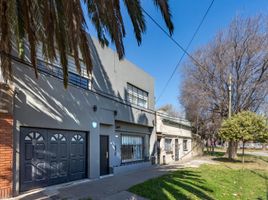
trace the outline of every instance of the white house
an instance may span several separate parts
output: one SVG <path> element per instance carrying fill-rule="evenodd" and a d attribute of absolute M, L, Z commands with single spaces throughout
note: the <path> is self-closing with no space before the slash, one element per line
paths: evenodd
<path fill-rule="evenodd" d="M 192 137 L 191 126 L 190 122 L 185 119 L 172 117 L 166 113 L 162 111 L 158 111 L 156 115 L 157 122 L 156 126 L 157 138 L 157 158 L 158 164 L 168 164 L 177 161 L 187 159 L 192 157 Z"/>

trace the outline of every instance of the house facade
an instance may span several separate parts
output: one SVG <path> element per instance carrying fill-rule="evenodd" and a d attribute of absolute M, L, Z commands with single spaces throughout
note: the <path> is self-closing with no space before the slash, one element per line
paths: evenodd
<path fill-rule="evenodd" d="M 157 143 L 157 159 L 159 164 L 167 164 L 172 163 L 176 161 L 185 160 L 191 158 L 193 155 L 192 146 L 192 137 L 191 126 L 190 122 L 184 119 L 172 117 L 167 114 L 166 112 L 162 111 L 158 111 L 156 115 L 156 121 Z"/>
<path fill-rule="evenodd" d="M 37 63 L 40 71 L 38 79 L 36 79 L 32 68 L 25 63 L 14 61 L 13 69 L 14 79 L 12 87 L 14 92 L 11 96 L 13 103 L 12 111 L 10 115 L 5 116 L 0 119 L 0 124 L 13 125 L 13 132 L 10 137 L 8 146 L 12 156 L 5 167 L 10 166 L 8 174 L 9 185 L 2 192 L 2 197 L 10 196 L 11 190 L 14 195 L 36 188 L 87 178 L 93 179 L 110 174 L 115 174 L 134 169 L 146 167 L 151 165 L 151 158 L 155 156 L 156 137 L 154 103 L 154 79 L 145 72 L 127 60 L 119 61 L 116 53 L 108 48 L 102 48 L 96 39 L 89 39 L 93 63 L 93 74 L 89 77 L 85 72 L 85 66 L 82 66 L 81 74 L 77 74 L 73 58 L 69 56 L 69 84 L 67 89 L 63 88 L 62 71 L 59 63 L 49 63 L 45 61 L 39 48 Z M 7 117 L 11 117 L 12 122 L 7 124 Z M 6 130 L 1 130 L 1 134 L 8 134 Z"/>

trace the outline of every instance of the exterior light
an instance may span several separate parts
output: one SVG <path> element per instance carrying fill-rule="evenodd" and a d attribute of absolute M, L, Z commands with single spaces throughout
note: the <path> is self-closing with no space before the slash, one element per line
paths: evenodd
<path fill-rule="evenodd" d="M 93 128 L 97 128 L 97 122 L 92 122 L 92 126 Z"/>

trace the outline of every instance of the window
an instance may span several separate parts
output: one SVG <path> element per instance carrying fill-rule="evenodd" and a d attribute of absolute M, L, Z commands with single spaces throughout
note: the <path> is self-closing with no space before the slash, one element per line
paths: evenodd
<path fill-rule="evenodd" d="M 165 139 L 165 147 L 164 145 L 166 153 L 172 153 L 173 152 L 172 149 L 172 139 Z"/>
<path fill-rule="evenodd" d="M 187 140 L 183 140 L 183 150 L 186 151 L 188 150 L 187 144 Z"/>
<path fill-rule="evenodd" d="M 59 67 L 46 62 L 40 59 L 37 59 L 37 62 L 38 70 L 44 73 L 49 74 L 60 79 L 63 79 L 63 72 L 62 68 Z M 80 87 L 85 89 L 89 89 L 89 79 L 80 75 L 69 71 L 68 74 L 68 81 L 69 83 Z"/>
<path fill-rule="evenodd" d="M 142 160 L 144 159 L 143 154 L 143 137 L 139 136 L 122 135 L 121 148 L 121 155 L 122 163 L 136 161 Z"/>
<path fill-rule="evenodd" d="M 141 107 L 148 108 L 148 92 L 147 92 L 136 87 L 130 84 L 127 84 L 127 94 L 128 92 L 127 97 L 128 98 L 127 100 L 131 103 L 137 105 Z"/>

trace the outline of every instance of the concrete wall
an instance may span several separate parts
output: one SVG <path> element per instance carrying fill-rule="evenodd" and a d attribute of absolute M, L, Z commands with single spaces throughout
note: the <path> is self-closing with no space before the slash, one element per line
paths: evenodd
<path fill-rule="evenodd" d="M 204 145 L 203 141 L 200 136 L 194 135 L 193 134 L 192 147 L 192 155 L 195 156 L 202 156 L 204 153 Z"/>
<path fill-rule="evenodd" d="M 163 122 L 159 122 L 161 121 L 157 122 L 162 125 L 159 126 L 161 126 L 161 130 L 159 131 L 157 129 L 157 132 L 160 132 L 163 134 L 173 135 L 183 137 L 190 137 L 192 136 L 191 129 L 188 127 L 183 126 L 183 125 L 173 123 Z"/>
<path fill-rule="evenodd" d="M 148 92 L 149 96 L 149 101 L 148 103 L 149 109 L 154 109 L 154 78 L 140 68 L 139 68 L 132 63 L 125 59 L 119 60 L 116 52 L 109 48 L 102 48 L 96 38 L 92 38 L 94 39 L 89 39 L 91 47 L 91 51 L 93 55 L 93 59 L 92 57 L 94 67 L 93 70 L 93 88 L 116 96 L 122 99 L 126 99 L 126 91 L 127 83 L 130 83 L 139 88 Z"/>
<path fill-rule="evenodd" d="M 193 156 L 192 153 L 192 139 L 190 138 L 184 138 L 178 137 L 166 136 L 160 139 L 160 151 L 161 149 L 160 158 L 160 164 L 169 164 L 175 162 L 175 139 L 178 139 L 179 151 L 179 160 L 185 160 L 190 158 Z M 172 153 L 166 152 L 165 149 L 165 139 L 172 139 Z M 183 140 L 186 139 L 188 148 L 186 151 L 183 148 Z"/>
<path fill-rule="evenodd" d="M 149 144 L 147 146 L 149 156 L 153 154 L 153 149 L 155 141 L 150 138 L 155 138 L 155 133 L 154 126 L 155 116 L 154 112 L 143 108 L 128 104 L 125 99 L 127 81 L 149 92 L 149 108 L 154 109 L 154 93 L 153 78 L 126 60 L 119 62 L 114 52 L 109 49 L 102 50 L 96 42 L 91 43 L 94 61 L 94 80 L 93 85 L 95 89 L 93 91 L 82 89 L 76 86 L 70 85 L 65 89 L 61 80 L 45 74 L 40 74 L 38 79 L 35 78 L 34 73 L 32 69 L 19 63 L 15 63 L 14 68 L 14 84 L 18 92 L 15 96 L 14 119 L 14 134 L 16 158 L 14 165 L 15 170 L 14 183 L 15 192 L 19 192 L 19 187 L 20 131 L 21 126 L 85 131 L 89 134 L 88 149 L 88 174 L 89 178 L 99 178 L 99 172 L 100 156 L 99 147 L 99 138 L 101 134 L 105 134 L 109 135 L 110 141 L 110 167 L 119 166 L 121 161 L 118 147 L 115 151 L 112 143 L 119 145 L 120 139 L 115 137 L 116 122 L 122 123 L 128 131 L 135 133 L 139 132 L 146 137 Z M 97 106 L 97 111 L 92 111 L 95 105 Z M 91 126 L 94 121 L 98 127 Z M 107 93 L 111 95 L 104 94 L 103 92 Z M 102 92 L 95 92 L 101 90 Z"/>

